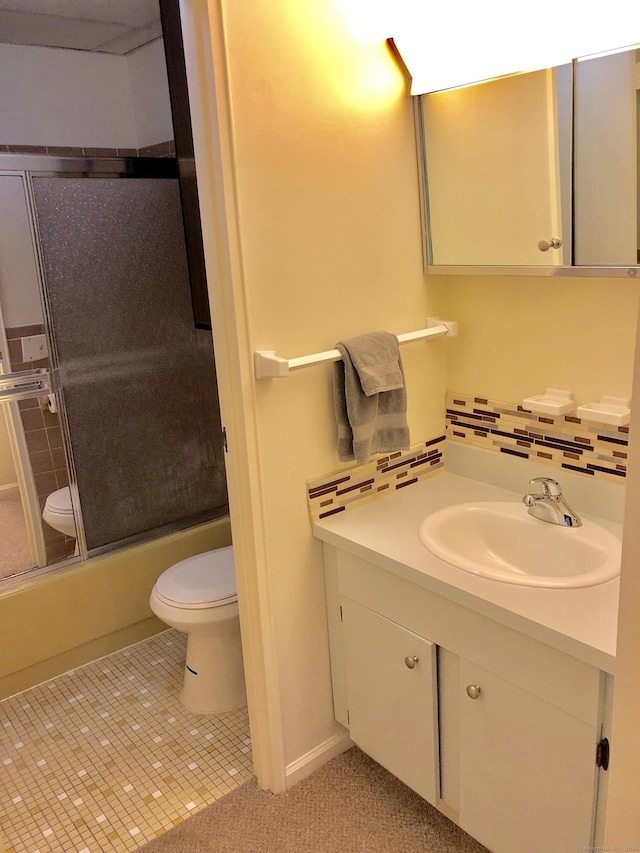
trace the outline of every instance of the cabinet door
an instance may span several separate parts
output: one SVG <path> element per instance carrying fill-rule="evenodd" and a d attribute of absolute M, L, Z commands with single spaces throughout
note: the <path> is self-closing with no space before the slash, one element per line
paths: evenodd
<path fill-rule="evenodd" d="M 570 234 L 563 234 L 560 188 L 561 167 L 565 162 L 560 153 L 570 140 L 568 125 L 561 126 L 558 105 L 564 103 L 558 88 L 554 68 L 488 81 L 476 86 L 425 95 L 420 99 L 424 116 L 425 144 L 422 153 L 426 158 L 431 255 L 430 263 L 438 265 L 557 265 L 570 262 L 570 254 L 564 255 Z M 538 247 L 539 240 L 562 237 L 565 245 L 544 253 Z"/>
<path fill-rule="evenodd" d="M 362 750 L 428 801 L 436 804 L 438 793 L 437 726 L 435 644 L 348 599 L 343 599 L 342 603 L 350 737 Z"/>
<path fill-rule="evenodd" d="M 595 790 L 597 729 L 487 671 L 460 659 L 460 826 L 496 853 L 526 853 L 586 849 L 591 842 Z M 480 687 L 480 694 L 473 700 L 467 693 L 467 686 Z"/>

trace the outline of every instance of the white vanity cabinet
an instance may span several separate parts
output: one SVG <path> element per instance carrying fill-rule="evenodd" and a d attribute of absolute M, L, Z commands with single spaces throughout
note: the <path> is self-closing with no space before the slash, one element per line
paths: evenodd
<path fill-rule="evenodd" d="M 569 851 L 589 847 L 591 839 L 596 769 L 595 758 L 598 729 L 547 701 L 466 660 L 460 660 L 459 694 L 460 698 L 459 737 L 459 824 L 491 850 L 515 853 L 530 851 Z"/>
<path fill-rule="evenodd" d="M 436 802 L 439 787 L 437 715 L 436 646 L 429 641 L 345 597 L 341 602 L 345 666 L 348 689 L 348 722 L 351 738 L 366 753 L 430 802 Z"/>
<path fill-rule="evenodd" d="M 596 766 L 596 746 L 606 732 L 605 699 L 610 677 L 591 665 L 454 601 L 324 542 L 324 556 L 336 719 L 348 726 L 353 742 L 495 853 L 531 853 L 575 850 L 597 842 L 596 814 L 603 801 L 602 771 Z"/>

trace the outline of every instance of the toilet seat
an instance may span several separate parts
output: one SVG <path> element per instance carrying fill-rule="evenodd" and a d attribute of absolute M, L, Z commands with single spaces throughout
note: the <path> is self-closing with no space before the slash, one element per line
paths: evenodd
<path fill-rule="evenodd" d="M 237 592 L 232 545 L 225 548 L 205 552 L 189 558 L 175 564 L 162 573 L 156 584 L 155 593 L 159 599 L 167 604 L 187 609 L 200 609 L 218 607 L 237 602 Z"/>
<path fill-rule="evenodd" d="M 77 538 L 77 533 L 73 510 L 71 491 L 71 487 L 67 486 L 52 492 L 47 498 L 42 513 L 42 520 L 53 529 L 71 538 Z"/>
<path fill-rule="evenodd" d="M 70 488 L 66 486 L 51 493 L 46 500 L 45 506 L 51 512 L 61 516 L 73 516 L 73 511 Z"/>

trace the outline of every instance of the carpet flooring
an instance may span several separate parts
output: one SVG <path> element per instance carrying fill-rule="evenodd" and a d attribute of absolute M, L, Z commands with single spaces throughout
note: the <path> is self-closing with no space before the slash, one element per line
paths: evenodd
<path fill-rule="evenodd" d="M 488 853 L 488 851 L 403 784 L 357 749 L 353 747 L 283 794 L 276 796 L 259 789 L 253 779 L 157 839 L 138 849 L 144 853 L 284 853 Z"/>

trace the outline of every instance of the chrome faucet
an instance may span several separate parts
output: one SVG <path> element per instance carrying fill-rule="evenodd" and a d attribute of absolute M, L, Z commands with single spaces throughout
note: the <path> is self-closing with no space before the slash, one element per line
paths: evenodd
<path fill-rule="evenodd" d="M 563 497 L 562 490 L 557 481 L 546 477 L 537 477 L 530 480 L 530 484 L 540 483 L 542 487 L 542 494 L 525 494 L 523 501 L 528 508 L 529 514 L 538 519 L 548 522 L 569 527 L 580 527 L 582 522 L 578 515 L 572 510 Z"/>

